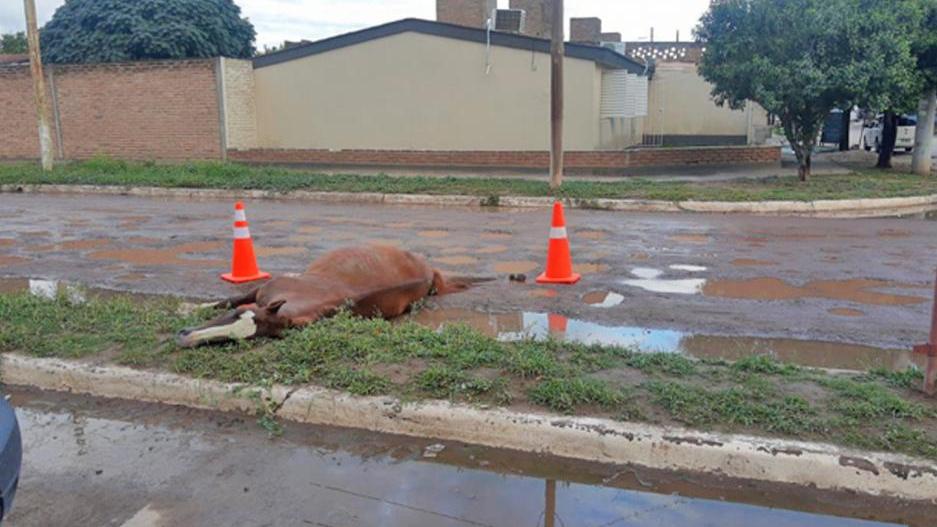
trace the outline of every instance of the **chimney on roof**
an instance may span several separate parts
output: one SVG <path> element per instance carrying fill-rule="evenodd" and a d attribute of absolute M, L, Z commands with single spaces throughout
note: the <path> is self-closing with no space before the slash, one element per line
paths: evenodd
<path fill-rule="evenodd" d="M 602 39 L 602 19 L 594 17 L 587 18 L 572 18 L 570 21 L 570 41 L 579 43 L 598 44 Z"/>
<path fill-rule="evenodd" d="M 553 25 L 552 14 L 553 0 L 510 0 L 510 9 L 518 9 L 526 11 L 526 28 L 524 34 L 535 37 L 549 39 L 551 36 Z"/>
<path fill-rule="evenodd" d="M 497 0 L 436 0 L 436 5 L 437 21 L 442 22 L 471 27 L 476 28 L 485 28 L 488 20 L 491 16 L 493 11 L 497 8 Z"/>

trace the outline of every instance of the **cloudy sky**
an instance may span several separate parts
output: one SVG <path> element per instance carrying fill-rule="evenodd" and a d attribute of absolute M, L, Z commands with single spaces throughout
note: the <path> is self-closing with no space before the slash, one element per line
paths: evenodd
<path fill-rule="evenodd" d="M 408 17 L 435 19 L 435 0 L 235 0 L 255 26 L 258 33 L 258 48 L 287 40 L 306 39 L 314 40 Z M 658 0 L 651 2 L 644 0 L 566 0 L 567 16 L 600 16 L 604 22 L 603 30 L 621 32 L 626 40 L 646 39 L 653 25 L 656 40 L 672 40 L 679 29 L 682 39 L 688 39 L 692 28 L 709 4 L 709 0 Z M 24 24 L 21 0 L 0 0 L 0 33 L 24 30 Z M 41 25 L 65 0 L 36 0 Z M 506 8 L 509 0 L 498 0 Z"/>

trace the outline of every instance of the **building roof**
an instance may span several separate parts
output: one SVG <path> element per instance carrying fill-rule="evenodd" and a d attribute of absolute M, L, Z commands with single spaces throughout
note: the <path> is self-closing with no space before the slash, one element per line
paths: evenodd
<path fill-rule="evenodd" d="M 270 66 L 403 33 L 412 32 L 484 44 L 488 41 L 487 30 L 427 20 L 409 18 L 318 41 L 300 45 L 253 58 L 254 68 L 260 68 Z M 625 69 L 632 73 L 641 74 L 645 73 L 645 65 L 610 49 L 589 45 L 566 43 L 564 52 L 567 57 L 593 61 L 609 69 Z M 550 40 L 542 39 L 519 34 L 491 31 L 491 45 L 546 53 L 550 53 Z"/>

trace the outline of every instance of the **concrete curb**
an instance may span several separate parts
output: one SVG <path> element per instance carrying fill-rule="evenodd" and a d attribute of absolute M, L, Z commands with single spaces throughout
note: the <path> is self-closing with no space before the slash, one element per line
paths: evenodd
<path fill-rule="evenodd" d="M 553 198 L 504 196 L 496 199 L 476 196 L 331 192 L 247 190 L 76 185 L 28 185 L 0 184 L 0 193 L 88 194 L 199 199 L 273 199 L 310 201 L 330 203 L 378 204 L 481 207 L 490 206 L 525 208 L 544 208 L 552 206 Z M 911 197 L 843 200 L 739 202 L 667 201 L 624 199 L 580 199 L 568 198 L 564 200 L 570 208 L 634 212 L 659 212 L 676 213 L 681 212 L 835 218 L 872 218 L 919 214 L 937 210 L 937 195 Z"/>
<path fill-rule="evenodd" d="M 521 413 L 502 409 L 486 410 L 444 402 L 404 403 L 388 397 L 357 397 L 321 388 L 307 387 L 291 390 L 278 386 L 262 392 L 266 403 L 285 419 L 312 424 L 323 424 L 542 453 L 590 461 L 635 465 L 658 469 L 718 473 L 729 477 L 811 486 L 821 489 L 848 491 L 937 504 L 937 463 L 898 455 L 854 451 L 832 445 L 734 435 L 704 433 L 681 429 L 597 419 Z M 251 412 L 258 409 L 257 388 L 193 379 L 172 374 L 8 354 L 0 362 L 0 374 L 5 383 L 116 398 L 173 404 L 212 410 Z"/>

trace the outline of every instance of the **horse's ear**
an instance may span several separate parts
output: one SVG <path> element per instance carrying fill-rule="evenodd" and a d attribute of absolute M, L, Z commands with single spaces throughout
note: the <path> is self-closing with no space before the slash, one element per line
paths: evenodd
<path fill-rule="evenodd" d="M 287 301 L 281 299 L 267 305 L 265 308 L 268 314 L 272 315 L 276 315 L 278 312 Z"/>

